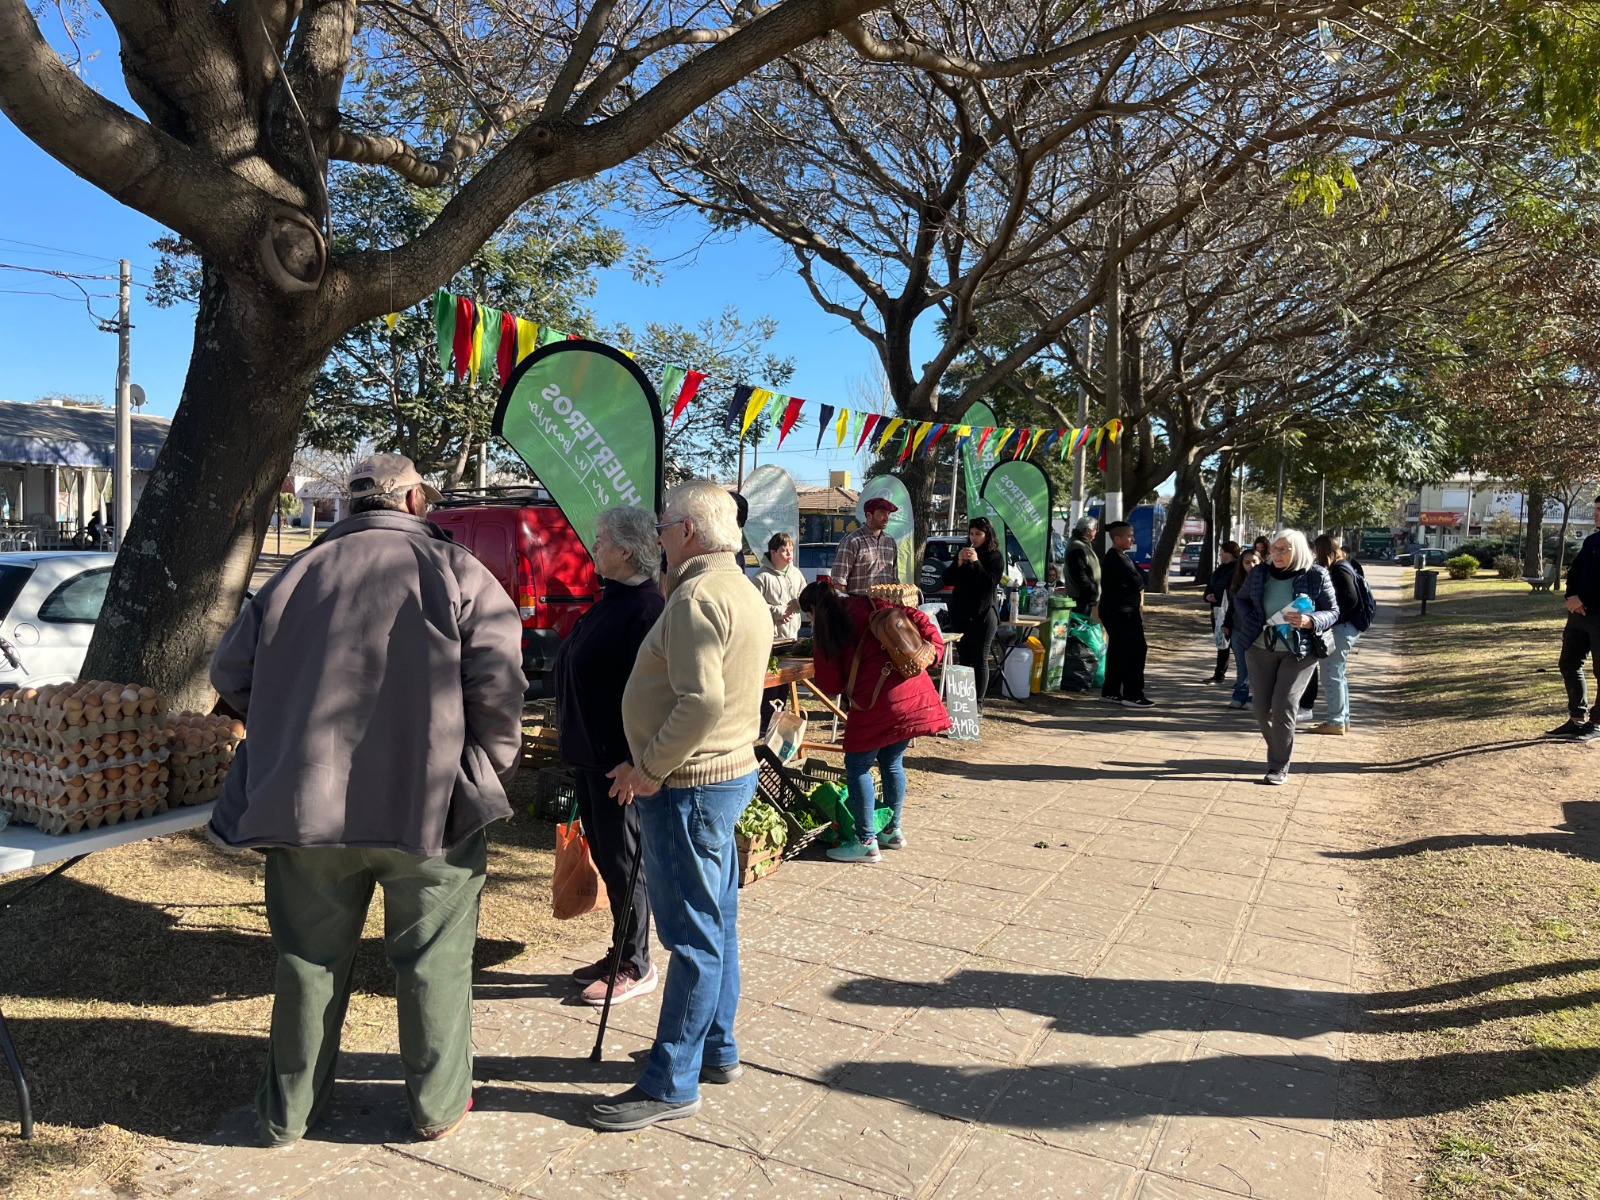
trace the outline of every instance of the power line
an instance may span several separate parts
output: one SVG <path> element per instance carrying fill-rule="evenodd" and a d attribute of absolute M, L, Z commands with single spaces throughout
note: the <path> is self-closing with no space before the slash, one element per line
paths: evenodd
<path fill-rule="evenodd" d="M 6 238 L 0 238 L 0 244 L 25 248 L 29 250 L 59 254 L 110 263 L 119 263 L 118 259 L 105 256 L 95 255 L 82 252 Z"/>

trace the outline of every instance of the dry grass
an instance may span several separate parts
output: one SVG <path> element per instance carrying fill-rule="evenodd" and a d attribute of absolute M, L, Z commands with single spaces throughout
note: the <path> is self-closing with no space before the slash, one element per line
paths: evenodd
<path fill-rule="evenodd" d="M 1560 596 L 1531 595 L 1521 582 L 1441 579 L 1439 599 L 1419 621 L 1413 603 L 1399 625 L 1405 672 L 1390 717 L 1394 761 L 1373 766 L 1382 802 L 1361 875 L 1388 1000 L 1373 1007 L 1380 1112 L 1403 1119 L 1388 1162 L 1386 1193 L 1452 1200 L 1506 1197 L 1600 1197 L 1600 816 L 1596 748 L 1539 740 L 1538 733 L 1562 720 L 1566 704 L 1555 666 L 1563 617 Z"/>
<path fill-rule="evenodd" d="M 185 1140 L 211 1132 L 224 1112 L 249 1101 L 262 1063 L 271 999 L 273 956 L 261 902 L 263 871 L 259 855 L 222 855 L 196 833 L 144 842 L 95 855 L 24 900 L 0 924 L 0 1000 L 33 1084 L 37 1135 L 32 1143 L 20 1142 L 9 1078 L 0 1078 L 0 1195 L 12 1200 L 57 1200 L 98 1181 L 126 1191 L 146 1150 L 161 1139 Z M 601 913 L 557 924 L 548 911 L 554 827 L 526 816 L 535 774 L 524 769 L 513 783 L 514 821 L 495 825 L 475 966 L 479 970 L 603 937 L 608 923 Z M 343 1046 L 352 1051 L 393 1052 L 396 1048 L 393 978 L 381 951 L 381 895 L 375 901 L 358 959 Z"/>

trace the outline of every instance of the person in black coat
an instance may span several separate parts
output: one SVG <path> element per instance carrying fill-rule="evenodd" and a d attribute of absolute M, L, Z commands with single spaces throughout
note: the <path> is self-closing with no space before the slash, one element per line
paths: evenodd
<path fill-rule="evenodd" d="M 1147 647 L 1142 618 L 1143 595 L 1147 585 L 1147 575 L 1134 561 L 1130 553 L 1134 543 L 1134 532 L 1130 523 L 1118 521 L 1105 526 L 1109 544 L 1102 566 L 1099 614 L 1107 636 L 1106 666 L 1101 699 L 1136 708 L 1151 708 L 1155 703 L 1146 697 L 1144 688 Z"/>
<path fill-rule="evenodd" d="M 1562 638 L 1559 668 L 1568 696 L 1569 718 L 1563 725 L 1549 731 L 1547 736 L 1569 738 L 1584 742 L 1600 740 L 1600 728 L 1595 719 L 1595 710 L 1591 708 L 1584 673 L 1585 659 L 1592 659 L 1596 676 L 1600 681 L 1600 494 L 1594 498 L 1594 513 L 1597 531 L 1586 538 L 1568 573 L 1565 606 L 1568 615 Z"/>
<path fill-rule="evenodd" d="M 574 981 L 586 985 L 582 1000 L 593 1005 L 604 1004 L 610 960 L 630 909 L 632 913 L 612 998 L 613 1004 L 653 991 L 658 978 L 649 951 L 650 909 L 642 871 L 631 896 L 627 892 L 628 875 L 640 846 L 638 808 L 609 799 L 610 780 L 606 773 L 631 760 L 621 718 L 621 699 L 640 647 L 666 604 L 658 587 L 659 559 L 654 515 L 640 508 L 616 507 L 599 513 L 593 553 L 596 569 L 605 581 L 600 598 L 578 621 L 559 648 L 553 670 L 559 745 L 563 759 L 572 770 L 579 814 L 592 857 L 606 887 L 613 918 L 613 948 L 597 962 L 573 972 Z"/>
<path fill-rule="evenodd" d="M 1228 589 L 1235 573 L 1240 547 L 1236 541 L 1229 540 L 1221 544 L 1220 561 L 1211 575 L 1204 598 L 1212 610 L 1212 619 L 1217 656 L 1215 672 L 1208 682 L 1215 684 L 1226 681 L 1231 649 L 1228 638 L 1222 632 L 1232 599 Z"/>
<path fill-rule="evenodd" d="M 979 517 L 969 521 L 969 545 L 960 550 L 955 561 L 944 573 L 943 583 L 953 589 L 948 605 L 948 630 L 962 634 L 955 647 L 957 663 L 974 669 L 979 702 L 986 696 L 989 680 L 989 657 L 997 626 L 997 591 L 1006 569 L 993 527 L 988 519 Z"/>

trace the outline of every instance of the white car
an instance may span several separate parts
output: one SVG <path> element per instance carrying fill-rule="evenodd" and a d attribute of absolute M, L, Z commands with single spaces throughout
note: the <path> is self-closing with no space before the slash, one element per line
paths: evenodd
<path fill-rule="evenodd" d="M 0 690 L 18 686 L 38 686 L 77 680 L 104 600 L 115 555 L 108 552 L 0 552 L 0 636 L 9 642 L 21 664 L 18 668 L 0 652 Z"/>

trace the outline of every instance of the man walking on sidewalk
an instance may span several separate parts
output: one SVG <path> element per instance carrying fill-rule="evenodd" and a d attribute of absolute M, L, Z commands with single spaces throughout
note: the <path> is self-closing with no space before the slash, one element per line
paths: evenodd
<path fill-rule="evenodd" d="M 1590 706 L 1584 671 L 1585 659 L 1593 660 L 1597 680 L 1600 680 L 1600 494 L 1594 498 L 1595 531 L 1588 536 L 1568 572 L 1565 603 L 1568 616 L 1562 639 L 1559 670 L 1567 691 L 1570 718 L 1562 725 L 1549 731 L 1547 736 L 1586 742 L 1600 740 L 1600 730 Z"/>
<path fill-rule="evenodd" d="M 284 1146 L 301 1138 L 331 1098 L 354 959 L 375 887 L 384 889 L 385 951 L 395 971 L 400 1057 L 411 1121 L 422 1138 L 432 1140 L 454 1130 L 472 1106 L 471 967 L 486 866 L 485 825 L 511 815 L 502 782 L 516 767 L 521 749 L 521 622 L 508 594 L 483 564 L 423 516 L 440 497 L 404 456 L 378 454 L 357 465 L 347 480 L 353 511 L 277 574 L 252 600 L 224 637 L 211 665 L 211 681 L 225 702 L 248 719 L 249 730 L 210 823 L 209 834 L 223 846 L 265 850 L 265 909 L 278 959 L 266 1068 L 255 1098 L 263 1146 Z"/>
<path fill-rule="evenodd" d="M 1118 521 L 1105 526 L 1109 544 L 1102 568 L 1100 618 L 1107 635 L 1106 667 L 1101 699 L 1135 708 L 1152 708 L 1154 704 L 1144 693 L 1147 646 L 1142 617 L 1143 596 L 1147 583 L 1146 573 L 1134 562 L 1130 552 L 1134 544 L 1134 530 L 1130 523 Z"/>

